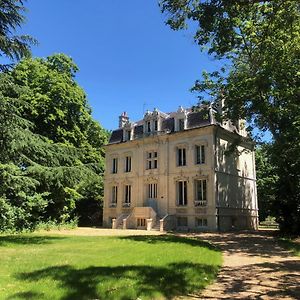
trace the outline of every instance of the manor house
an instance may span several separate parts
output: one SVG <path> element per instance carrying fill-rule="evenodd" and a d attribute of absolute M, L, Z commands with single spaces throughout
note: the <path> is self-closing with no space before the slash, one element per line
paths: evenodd
<path fill-rule="evenodd" d="M 176 112 L 166 113 L 156 110 L 146 112 L 142 120 L 132 123 L 125 111 L 119 118 L 119 128 L 112 132 L 109 143 L 106 147 L 106 167 L 104 185 L 104 200 L 103 223 L 105 227 L 120 228 L 127 228 L 173 230 L 225 231 L 236 229 L 257 229 L 258 221 L 254 144 L 247 136 L 244 121 L 239 121 L 234 124 L 229 121 L 217 121 L 222 109 L 220 103 L 210 104 L 186 109 L 180 106 Z"/>

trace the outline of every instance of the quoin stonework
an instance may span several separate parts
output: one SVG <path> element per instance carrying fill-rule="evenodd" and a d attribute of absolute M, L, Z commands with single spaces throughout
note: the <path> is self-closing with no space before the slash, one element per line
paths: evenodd
<path fill-rule="evenodd" d="M 238 121 L 234 124 L 229 121 L 218 121 L 222 110 L 222 106 L 220 102 L 207 105 L 202 105 L 187 109 L 180 106 L 176 112 L 165 113 L 156 109 L 146 112 L 142 120 L 132 123 L 125 111 L 119 118 L 119 128 L 113 131 L 109 143 L 106 147 L 106 166 L 104 186 L 104 200 L 103 223 L 105 227 L 120 228 L 130 228 L 168 230 L 175 230 L 224 231 L 238 229 L 256 229 L 258 225 L 258 215 L 254 147 L 253 142 L 248 138 L 244 121 Z"/>

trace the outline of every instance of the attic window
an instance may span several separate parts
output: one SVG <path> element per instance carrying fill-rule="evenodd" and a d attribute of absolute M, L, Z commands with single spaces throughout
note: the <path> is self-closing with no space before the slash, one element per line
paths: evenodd
<path fill-rule="evenodd" d="M 149 121 L 145 123 L 147 124 L 146 125 L 147 133 L 150 133 L 151 131 L 151 122 Z"/>
<path fill-rule="evenodd" d="M 185 129 L 184 126 L 184 119 L 182 118 L 183 119 L 179 119 L 178 122 L 178 130 L 180 131 Z"/>
<path fill-rule="evenodd" d="M 131 130 L 126 130 L 126 136 L 125 137 L 127 141 L 131 140 Z"/>
<path fill-rule="evenodd" d="M 154 130 L 157 131 L 158 131 L 158 120 L 155 120 L 154 123 Z"/>

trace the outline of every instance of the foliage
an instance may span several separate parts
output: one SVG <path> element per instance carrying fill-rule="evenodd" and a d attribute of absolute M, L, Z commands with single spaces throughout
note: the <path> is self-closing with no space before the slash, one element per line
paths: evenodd
<path fill-rule="evenodd" d="M 276 196 L 276 187 L 278 180 L 278 175 L 276 174 L 276 170 L 271 160 L 271 156 L 272 144 L 263 144 L 256 148 L 255 158 L 257 181 L 257 193 L 259 209 L 259 217 L 260 221 L 265 220 L 268 216 L 272 216 L 274 213 L 274 208 Z"/>
<path fill-rule="evenodd" d="M 197 24 L 197 28 L 194 38 L 199 45 L 217 58 L 227 58 L 228 67 L 211 73 L 204 73 L 203 80 L 197 80 L 192 90 L 202 93 L 207 92 L 211 97 L 224 100 L 225 106 L 224 110 L 226 117 L 234 121 L 240 118 L 248 120 L 249 128 L 257 127 L 262 130 L 267 130 L 271 133 L 273 138 L 271 160 L 279 177 L 277 182 L 276 191 L 276 217 L 283 231 L 300 232 L 300 175 L 299 171 L 300 163 L 300 114 L 299 97 L 300 75 L 299 71 L 300 63 L 299 57 L 300 49 L 300 3 L 296 1 L 251 1 L 221 0 L 199 1 L 179 0 L 181 1 L 161 0 L 162 11 L 170 13 L 167 22 L 174 30 L 185 28 L 194 20 Z"/>
<path fill-rule="evenodd" d="M 87 202 L 102 202 L 103 187 L 102 176 L 104 166 L 102 145 L 106 142 L 106 132 L 91 118 L 91 111 L 87 104 L 86 96 L 74 79 L 75 72 L 77 68 L 70 58 L 64 55 L 55 55 L 45 59 L 26 59 L 19 63 L 11 72 L 0 74 L 0 125 L 3 129 L 0 134 L 0 195 L 6 202 L 8 208 L 6 214 L 14 215 L 13 221 L 4 225 L 19 230 L 26 228 L 33 228 L 36 224 L 49 219 L 59 223 L 65 223 L 75 217 L 77 203 L 83 199 Z"/>
<path fill-rule="evenodd" d="M 18 60 L 24 57 L 30 56 L 30 46 L 36 44 L 36 40 L 28 35 L 14 35 L 14 33 L 25 21 L 24 13 L 25 9 L 23 5 L 24 0 L 1 0 L 0 3 L 0 57 L 4 56 L 12 60 L 16 59 Z M 7 65 L 0 64 L 0 70 L 5 70 L 9 66 Z"/>
<path fill-rule="evenodd" d="M 300 242 L 298 237 L 298 239 L 294 239 L 285 237 L 279 239 L 279 244 L 286 249 L 290 251 L 295 255 L 300 257 Z"/>
<path fill-rule="evenodd" d="M 10 236 L 0 236 L 0 262 L 1 268 L 0 287 L 0 299 L 12 298 L 65 299 L 169 299 L 201 290 L 215 279 L 221 263 L 221 253 L 208 243 L 192 238 L 187 238 L 172 236 L 161 236 L 85 237 L 26 234 Z"/>

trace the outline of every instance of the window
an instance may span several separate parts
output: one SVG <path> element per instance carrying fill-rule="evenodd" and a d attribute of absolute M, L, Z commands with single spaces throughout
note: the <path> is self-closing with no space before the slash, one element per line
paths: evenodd
<path fill-rule="evenodd" d="M 157 131 L 158 131 L 158 120 L 155 120 L 154 123 L 154 130 Z"/>
<path fill-rule="evenodd" d="M 137 218 L 137 227 L 146 227 L 146 219 L 144 218 Z"/>
<path fill-rule="evenodd" d="M 118 193 L 118 188 L 117 186 L 113 186 L 112 189 L 111 200 L 111 204 L 110 206 L 112 207 L 116 207 L 117 203 Z"/>
<path fill-rule="evenodd" d="M 149 169 L 157 169 L 158 165 L 158 153 L 155 151 L 151 151 L 153 152 L 147 152 L 147 163 L 146 168 Z"/>
<path fill-rule="evenodd" d="M 151 132 L 151 123 L 152 122 L 148 121 L 146 123 L 146 132 L 149 133 Z"/>
<path fill-rule="evenodd" d="M 187 204 L 187 181 L 178 181 L 177 184 L 177 205 L 180 206 L 186 206 Z"/>
<path fill-rule="evenodd" d="M 179 119 L 178 122 L 178 130 L 180 131 L 185 129 L 184 123 L 184 119 Z"/>
<path fill-rule="evenodd" d="M 128 140 L 126 141 L 131 140 L 131 130 L 126 130 L 126 134 L 125 139 Z"/>
<path fill-rule="evenodd" d="M 195 147 L 196 161 L 195 159 L 197 165 L 198 164 L 204 164 L 205 162 L 205 146 L 203 145 L 196 145 Z"/>
<path fill-rule="evenodd" d="M 186 149 L 184 148 L 177 148 L 177 165 L 180 166 L 185 166 L 186 164 Z"/>
<path fill-rule="evenodd" d="M 112 163 L 112 173 L 115 174 L 118 172 L 118 158 L 113 158 Z"/>
<path fill-rule="evenodd" d="M 207 181 L 205 180 L 195 180 L 195 206 L 206 206 L 207 204 Z"/>
<path fill-rule="evenodd" d="M 207 227 L 208 225 L 207 219 L 205 218 L 196 218 L 196 227 Z"/>
<path fill-rule="evenodd" d="M 152 184 L 148 184 L 148 198 L 151 199 L 157 199 L 157 184 L 155 183 L 150 183 Z"/>
<path fill-rule="evenodd" d="M 125 189 L 124 200 L 123 206 L 127 206 L 129 207 L 131 203 L 131 185 L 125 185 Z"/>
<path fill-rule="evenodd" d="M 126 156 L 125 161 L 125 172 L 131 172 L 131 156 Z"/>
<path fill-rule="evenodd" d="M 187 217 L 177 217 L 177 226 L 180 227 L 187 227 L 188 225 L 188 221 Z"/>

